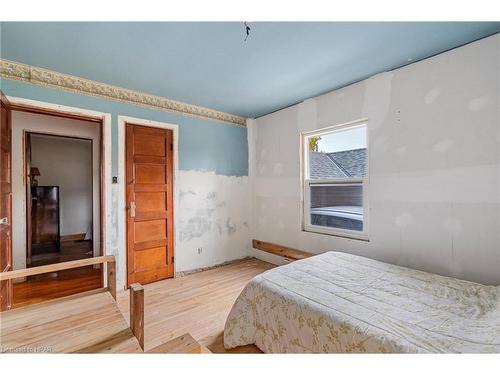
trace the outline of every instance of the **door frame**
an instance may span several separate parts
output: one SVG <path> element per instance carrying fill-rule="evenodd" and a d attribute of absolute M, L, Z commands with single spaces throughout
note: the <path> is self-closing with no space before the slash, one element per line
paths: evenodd
<path fill-rule="evenodd" d="M 12 111 L 28 112 L 30 113 L 82 120 L 94 122 L 101 124 L 100 151 L 100 215 L 100 251 L 101 255 L 108 255 L 114 244 L 109 242 L 112 237 L 105 235 L 112 229 L 110 222 L 106 219 L 112 211 L 112 194 L 110 186 L 111 178 L 111 129 L 112 119 L 111 114 L 107 113 L 56 104 L 11 96 L 7 96 L 12 106 Z M 25 169 L 27 165 L 23 159 L 22 181 L 24 189 L 28 183 Z M 26 203 L 22 211 L 24 224 L 26 241 L 28 240 L 26 222 L 27 216 Z M 24 159 L 26 157 L 25 150 L 25 137 L 26 131 L 23 131 L 23 138 L 22 142 Z M 106 276 L 103 272 L 102 280 L 105 286 Z M 67 136 L 64 134 L 53 134 L 58 135 Z M 47 134 L 52 135 L 52 133 L 46 132 Z"/>
<path fill-rule="evenodd" d="M 177 182 L 178 170 L 178 144 L 179 136 L 178 125 L 170 123 L 154 121 L 126 116 L 118 116 L 118 180 L 119 190 L 118 195 L 120 198 L 118 202 L 118 220 L 121 225 L 119 225 L 121 232 L 118 239 L 118 248 L 123 250 L 122 258 L 123 268 L 123 280 L 125 280 L 125 289 L 127 289 L 127 274 L 128 270 L 127 257 L 128 252 L 127 245 L 126 185 L 126 151 L 125 136 L 127 123 L 142 126 L 172 130 L 173 134 L 173 226 L 174 246 L 173 250 L 174 258 L 174 277 L 175 279 L 177 259 L 176 250 L 178 246 L 177 226 L 178 216 L 176 212 L 178 205 L 178 186 Z"/>

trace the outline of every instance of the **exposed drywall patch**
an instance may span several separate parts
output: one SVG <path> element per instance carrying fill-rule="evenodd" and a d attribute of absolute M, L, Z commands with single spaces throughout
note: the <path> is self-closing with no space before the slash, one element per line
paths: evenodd
<path fill-rule="evenodd" d="M 407 152 L 408 148 L 408 146 L 404 145 L 405 146 L 401 146 L 395 149 L 395 153 L 400 156 L 405 154 Z"/>
<path fill-rule="evenodd" d="M 477 111 L 481 110 L 487 106 L 489 101 L 489 100 L 488 96 L 481 96 L 471 100 L 467 105 L 467 108 L 471 111 Z"/>
<path fill-rule="evenodd" d="M 248 256 L 248 246 L 250 239 L 248 220 L 250 213 L 249 197 L 250 193 L 249 181 L 248 177 L 238 177 L 217 175 L 213 172 L 187 171 L 179 171 L 175 182 L 184 194 L 179 194 L 179 202 L 176 208 L 178 242 L 176 252 L 176 273 L 197 268 L 207 267 Z"/>
<path fill-rule="evenodd" d="M 454 147 L 455 141 L 451 139 L 444 139 L 434 144 L 432 148 L 434 152 L 439 153 L 444 153 L 450 150 Z"/>
<path fill-rule="evenodd" d="M 207 194 L 206 199 L 213 200 L 211 199 L 216 199 L 217 195 L 217 193 L 215 192 L 211 192 Z"/>
<path fill-rule="evenodd" d="M 215 209 L 199 209 L 195 211 L 195 212 L 193 217 L 189 218 L 185 224 L 180 228 L 180 241 L 182 242 L 201 237 L 206 233 L 212 230 L 212 222 L 211 217 Z"/>
<path fill-rule="evenodd" d="M 441 94 L 441 90 L 437 87 L 435 87 L 430 90 L 429 90 L 425 96 L 424 100 L 427 105 L 433 104 Z"/>
<path fill-rule="evenodd" d="M 453 234 L 457 234 L 461 232 L 462 230 L 462 225 L 461 221 L 457 218 L 446 218 L 444 222 L 444 227 L 449 233 Z"/>
<path fill-rule="evenodd" d="M 187 195 L 196 195 L 196 193 L 195 192 L 191 190 L 187 191 L 180 190 L 179 193 L 179 198 L 182 199 Z"/>
<path fill-rule="evenodd" d="M 389 148 L 389 141 L 388 137 L 384 136 L 377 136 L 374 140 L 371 146 L 371 152 L 375 154 L 384 154 L 388 152 Z"/>
<path fill-rule="evenodd" d="M 278 176 L 283 174 L 283 164 L 281 163 L 276 163 L 274 166 L 273 170 L 274 174 Z"/>
<path fill-rule="evenodd" d="M 227 218 L 225 222 L 223 224 L 217 223 L 218 231 L 220 235 L 231 235 L 235 233 L 237 229 L 236 225 L 231 218 Z"/>

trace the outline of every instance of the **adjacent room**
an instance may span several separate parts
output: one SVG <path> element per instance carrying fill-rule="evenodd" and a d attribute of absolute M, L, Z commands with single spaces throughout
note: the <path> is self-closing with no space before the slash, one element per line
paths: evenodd
<path fill-rule="evenodd" d="M 2 105 L 1 130 L 0 280 L 1 292 L 1 352 L 104 353 L 500 353 L 500 22 L 232 22 L 1 22 L 0 84 Z"/>

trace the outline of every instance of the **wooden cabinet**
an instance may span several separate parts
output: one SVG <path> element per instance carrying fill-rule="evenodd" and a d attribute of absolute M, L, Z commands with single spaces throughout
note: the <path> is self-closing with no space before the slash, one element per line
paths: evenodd
<path fill-rule="evenodd" d="M 60 248 L 60 226 L 59 203 L 59 186 L 37 186 L 31 188 L 32 210 L 31 220 L 32 228 L 32 253 L 37 249 L 54 246 L 58 251 Z"/>

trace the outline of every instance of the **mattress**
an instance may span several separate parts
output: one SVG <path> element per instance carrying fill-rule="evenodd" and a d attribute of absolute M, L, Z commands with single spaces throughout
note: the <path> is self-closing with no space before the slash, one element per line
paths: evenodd
<path fill-rule="evenodd" d="M 265 353 L 335 353 L 362 352 L 381 353 L 386 352 L 409 353 L 484 353 L 500 353 L 500 286 L 488 286 L 401 267 L 349 254 L 337 252 L 329 252 L 272 269 L 257 276 L 249 282 L 235 302 L 226 321 L 224 333 L 224 346 L 228 348 L 255 343 Z"/>

